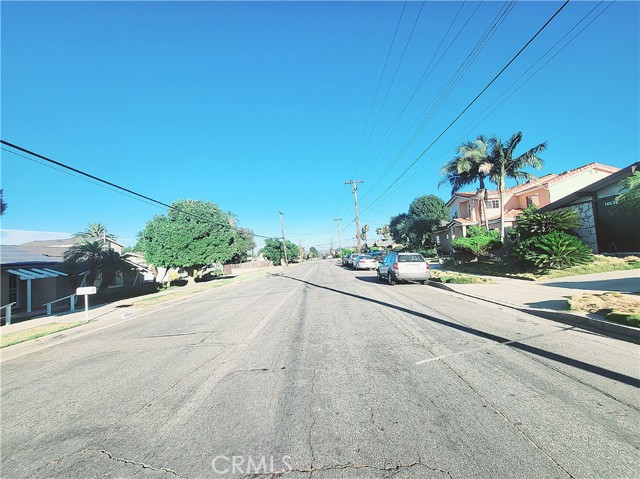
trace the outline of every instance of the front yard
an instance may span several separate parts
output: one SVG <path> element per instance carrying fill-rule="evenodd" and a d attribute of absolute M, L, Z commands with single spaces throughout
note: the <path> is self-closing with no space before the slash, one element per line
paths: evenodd
<path fill-rule="evenodd" d="M 462 263 L 449 260 L 442 267 L 448 271 L 454 271 L 462 273 L 477 275 L 506 277 L 510 278 L 535 281 L 545 279 L 552 279 L 567 276 L 572 276 L 623 270 L 640 269 L 640 256 L 628 256 L 623 258 L 599 255 L 594 255 L 594 262 L 563 269 L 539 271 L 535 272 L 525 271 L 516 260 L 510 258 L 506 259 L 495 258 L 469 263 Z"/>

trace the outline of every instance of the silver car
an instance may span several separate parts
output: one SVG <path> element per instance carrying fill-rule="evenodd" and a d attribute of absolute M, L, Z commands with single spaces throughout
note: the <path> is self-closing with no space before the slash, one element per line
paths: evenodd
<path fill-rule="evenodd" d="M 426 260 L 419 253 L 403 253 L 391 252 L 378 267 L 378 271 L 377 275 L 379 280 L 385 280 L 389 285 L 393 285 L 398 282 L 403 281 L 411 281 L 420 282 L 426 285 L 429 279 L 429 266 Z"/>
<path fill-rule="evenodd" d="M 366 254 L 364 255 L 360 255 L 355 259 L 354 268 L 355 270 L 362 269 L 377 269 L 378 263 L 374 257 L 370 255 Z"/>

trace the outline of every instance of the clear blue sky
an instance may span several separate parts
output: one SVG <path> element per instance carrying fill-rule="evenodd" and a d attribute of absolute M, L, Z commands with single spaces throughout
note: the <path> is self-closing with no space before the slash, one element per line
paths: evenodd
<path fill-rule="evenodd" d="M 441 164 L 455 154 L 455 145 L 480 133 L 506 138 L 519 129 L 524 132 L 523 148 L 548 140 L 544 173 L 558 173 L 593 161 L 623 167 L 639 159 L 639 3 L 616 2 L 491 115 L 484 117 L 498 105 L 493 102 L 598 3 L 572 1 L 509 69 L 389 193 L 372 203 L 447 125 L 562 4 L 555 2 L 521 2 L 514 6 L 438 109 L 428 113 L 438 94 L 468 56 L 505 3 L 407 2 L 368 125 L 360 141 L 404 2 L 233 2 L 138 2 L 2 2 L 2 138 L 168 203 L 183 198 L 209 200 L 239 215 L 240 224 L 264 235 L 280 235 L 279 210 L 284 212 L 287 237 L 308 247 L 338 240 L 333 218 L 343 217 L 344 237 L 355 237 L 353 200 L 345 179 L 366 179 L 360 189 L 361 223 L 373 230 L 407 208 L 412 198 L 432 192 L 447 200 L 449 188 L 437 189 Z M 9 208 L 2 219 L 2 229 L 75 232 L 94 222 L 104 223 L 127 244 L 160 209 L 2 151 L 2 185 Z M 412 93 L 432 58 L 432 71 L 385 142 L 385 134 Z M 566 37 L 546 59 L 608 5 L 603 2 L 590 17 Z M 391 81 L 416 19 L 415 28 L 395 78 Z M 422 120 L 429 118 L 424 129 L 416 131 Z"/>

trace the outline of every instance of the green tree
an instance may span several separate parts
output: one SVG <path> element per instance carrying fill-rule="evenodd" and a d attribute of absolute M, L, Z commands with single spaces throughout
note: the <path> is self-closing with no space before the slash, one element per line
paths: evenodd
<path fill-rule="evenodd" d="M 266 238 L 264 247 L 260 251 L 261 254 L 275 265 L 280 265 L 284 259 L 284 249 L 282 240 L 277 238 Z M 296 245 L 290 241 L 286 241 L 287 255 L 287 259 L 289 262 L 296 261 L 299 256 L 299 250 L 298 245 Z"/>
<path fill-rule="evenodd" d="M 533 167 L 540 170 L 545 162 L 537 155 L 547 149 L 547 143 L 542 143 L 528 150 L 524 153 L 516 157 L 513 155 L 522 138 L 522 133 L 517 131 L 505 144 L 498 137 L 492 137 L 490 141 L 491 153 L 488 160 L 490 164 L 490 168 L 488 171 L 489 178 L 497 185 L 500 199 L 500 239 L 504 242 L 504 193 L 506 186 L 506 178 L 512 178 L 519 182 L 536 178 L 533 174 L 524 171 L 524 167 Z"/>
<path fill-rule="evenodd" d="M 625 192 L 615 198 L 619 206 L 622 206 L 634 211 L 640 210 L 640 171 L 635 171 L 632 176 L 628 177 L 623 180 L 623 187 Z"/>
<path fill-rule="evenodd" d="M 441 171 L 442 179 L 437 186 L 448 184 L 452 187 L 451 194 L 452 196 L 464 187 L 478 182 L 479 185 L 476 194 L 476 198 L 479 202 L 480 224 L 484 219 L 485 228 L 488 229 L 488 218 L 486 212 L 486 201 L 488 198 L 488 193 L 485 186 L 485 180 L 487 178 L 491 168 L 489 149 L 489 141 L 484 135 L 479 135 L 474 142 L 468 141 L 459 146 L 457 150 L 457 156 L 447 162 Z"/>
<path fill-rule="evenodd" d="M 389 224 L 386 224 L 386 225 L 376 228 L 376 234 L 377 234 L 387 240 L 391 238 L 391 233 Z"/>
<path fill-rule="evenodd" d="M 363 241 L 365 244 L 366 246 L 367 240 L 367 234 L 370 228 L 369 229 L 369 225 L 365 224 L 362 228 L 361 237 Z"/>
<path fill-rule="evenodd" d="M 196 270 L 211 263 L 226 263 L 247 249 L 252 242 L 253 236 L 249 229 L 244 232 L 231 226 L 228 215 L 214 203 L 195 200 L 181 200 L 172 204 L 166 215 L 157 215 L 147 223 L 140 235 L 138 245 L 143 252 L 147 261 L 155 266 L 185 268 L 189 276 L 189 282 L 193 284 Z"/>
<path fill-rule="evenodd" d="M 108 240 L 113 241 L 117 240 L 117 236 L 109 233 L 106 226 L 100 223 L 93 223 L 88 225 L 85 230 L 74 234 L 73 236 L 74 238 L 90 242 L 97 241 L 101 242 L 104 246 Z"/>
<path fill-rule="evenodd" d="M 3 196 L 3 189 L 0 189 L 0 216 L 4 214 L 8 206 L 8 204 L 4 201 Z"/>
<path fill-rule="evenodd" d="M 73 245 L 70 249 L 65 252 L 64 259 L 66 265 L 66 269 L 72 273 L 72 278 L 75 279 L 79 270 L 86 268 L 88 272 L 86 280 L 87 285 L 94 285 L 99 272 L 101 274 L 102 280 L 98 288 L 98 293 L 102 293 L 114 279 L 118 271 L 124 271 L 131 268 L 130 263 L 125 262 L 118 253 L 111 249 L 105 248 L 101 240 L 91 241 L 84 241 L 81 243 Z"/>
<path fill-rule="evenodd" d="M 235 244 L 236 250 L 230 261 L 230 262 L 235 263 L 241 263 L 247 261 L 249 252 L 254 250 L 256 246 L 254 238 L 254 234 L 252 230 L 247 228 L 238 228 L 237 234 L 238 232 L 237 240 Z"/>
<path fill-rule="evenodd" d="M 314 247 L 310 247 L 309 252 L 309 256 L 313 258 L 315 258 L 319 257 L 319 253 L 317 249 Z"/>
<path fill-rule="evenodd" d="M 396 243 L 409 243 L 409 238 L 408 223 L 407 221 L 410 216 L 405 213 L 401 213 L 391 218 L 389 224 L 390 232 L 393 239 Z"/>
<path fill-rule="evenodd" d="M 435 195 L 431 194 L 421 196 L 413 200 L 410 204 L 408 214 L 414 217 L 424 217 L 430 219 L 439 221 L 448 219 L 449 215 L 449 212 L 445 202 L 440 198 Z"/>

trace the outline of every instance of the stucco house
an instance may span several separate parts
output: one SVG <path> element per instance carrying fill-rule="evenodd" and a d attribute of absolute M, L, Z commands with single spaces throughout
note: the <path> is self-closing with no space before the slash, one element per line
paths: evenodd
<path fill-rule="evenodd" d="M 0 261 L 2 286 L 1 291 L 1 307 L 14 303 L 12 307 L 13 313 L 30 316 L 46 313 L 46 304 L 74 294 L 76 286 L 85 286 L 88 271 L 81 270 L 75 279 L 64 266 L 64 254 L 70 247 L 83 240 L 74 238 L 63 239 L 35 241 L 16 246 L 0 245 Z M 129 294 L 134 290 L 138 290 L 154 280 L 150 271 L 123 256 L 123 258 L 132 268 L 118 271 L 115 277 L 102 294 L 103 299 L 115 296 Z M 70 310 L 70 298 L 52 303 L 51 310 Z M 113 240 L 107 240 L 107 246 L 120 254 L 123 245 Z M 99 273 L 94 285 L 100 287 L 101 277 Z M 6 309 L 2 309 L 2 315 L 6 316 Z"/>
<path fill-rule="evenodd" d="M 590 246 L 595 253 L 640 253 L 640 218 L 637 211 L 629 211 L 624 207 L 617 204 L 616 197 L 624 192 L 623 181 L 640 169 L 640 161 L 629 166 L 594 183 L 580 189 L 568 195 L 541 208 L 538 212 L 567 209 L 576 209 L 579 213 L 582 226 L 576 232 L 586 244 Z"/>
<path fill-rule="evenodd" d="M 533 205 L 542 207 L 559 200 L 584 187 L 603 179 L 621 169 L 598 163 L 591 163 L 559 174 L 549 174 L 515 187 L 506 189 L 504 193 L 504 211 L 505 233 L 513 226 L 521 212 L 527 207 Z M 481 216 L 480 207 L 481 201 L 485 201 L 489 229 L 500 229 L 500 209 L 499 192 L 495 190 L 487 190 L 485 199 L 479 198 L 477 192 L 459 192 L 453 195 L 447 203 L 450 214 L 450 222 L 432 234 L 432 238 L 442 252 L 453 252 L 451 243 L 454 238 L 465 236 L 468 226 L 475 225 L 482 225 L 486 222 Z"/>

